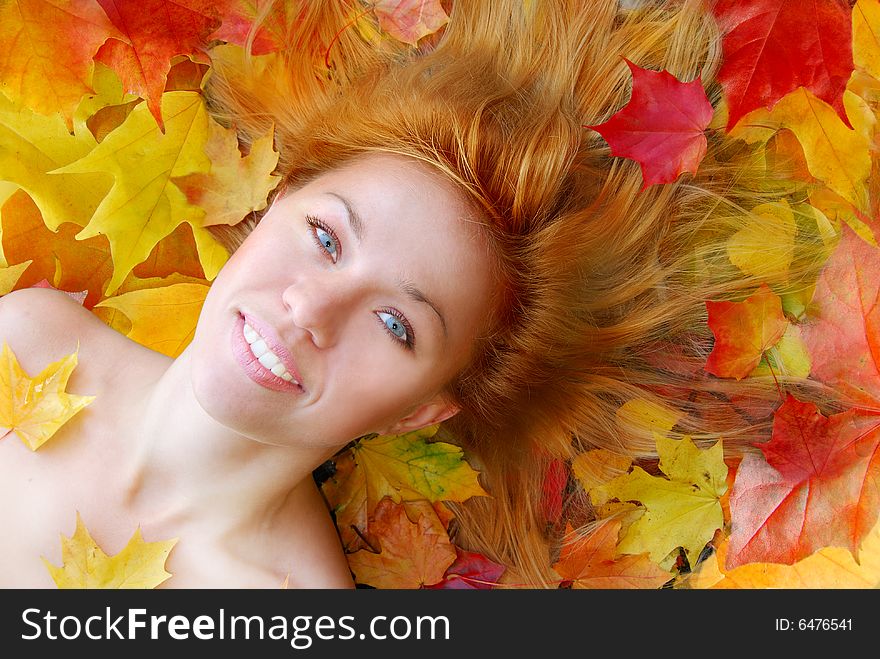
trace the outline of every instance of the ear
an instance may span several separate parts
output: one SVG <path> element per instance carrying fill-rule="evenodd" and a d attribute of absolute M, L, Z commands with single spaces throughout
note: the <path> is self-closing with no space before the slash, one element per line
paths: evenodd
<path fill-rule="evenodd" d="M 439 423 L 453 416 L 461 410 L 458 406 L 450 402 L 441 394 L 427 402 L 420 405 L 407 415 L 395 423 L 381 431 L 380 434 L 401 434 L 414 431 L 432 425 Z"/>

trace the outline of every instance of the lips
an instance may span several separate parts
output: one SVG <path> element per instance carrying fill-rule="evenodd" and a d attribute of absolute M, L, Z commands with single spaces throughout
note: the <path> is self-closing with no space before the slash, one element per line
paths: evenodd
<path fill-rule="evenodd" d="M 290 353 L 283 345 L 274 329 L 259 319 L 247 314 L 240 314 L 232 333 L 232 349 L 234 356 L 250 379 L 262 386 L 271 390 L 292 393 L 304 393 L 301 376 L 298 371 Z M 262 361 L 253 351 L 251 341 L 256 345 L 256 351 L 262 355 Z M 247 339 L 245 324 L 249 325 L 251 329 L 246 331 L 250 334 L 251 342 Z M 258 334 L 258 340 L 254 341 L 253 330 Z"/>

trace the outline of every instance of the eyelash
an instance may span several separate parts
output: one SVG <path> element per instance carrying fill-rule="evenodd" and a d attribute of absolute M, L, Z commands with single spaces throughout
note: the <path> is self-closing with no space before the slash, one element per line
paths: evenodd
<path fill-rule="evenodd" d="M 306 220 L 311 229 L 311 235 L 322 253 L 334 263 L 338 262 L 342 254 L 342 245 L 335 232 L 330 226 L 315 216 L 307 215 Z M 389 314 L 398 320 L 405 328 L 407 339 L 403 341 L 392 333 L 383 320 L 376 314 L 376 318 L 392 341 L 408 350 L 413 350 L 415 345 L 415 334 L 408 320 L 398 311 L 392 308 L 382 308 L 377 311 Z M 328 234 L 334 240 L 337 250 L 336 259 L 328 252 L 326 246 L 319 240 L 315 229 L 320 229 Z"/>

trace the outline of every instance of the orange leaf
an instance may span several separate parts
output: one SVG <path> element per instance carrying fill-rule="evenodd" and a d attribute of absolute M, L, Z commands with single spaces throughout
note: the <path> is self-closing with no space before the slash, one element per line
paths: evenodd
<path fill-rule="evenodd" d="M 764 352 L 775 344 L 785 332 L 788 322 L 783 314 L 781 300 L 765 283 L 758 290 L 743 302 L 707 301 L 708 323 L 715 337 L 715 343 L 705 365 L 705 371 L 721 377 L 733 377 L 738 380 L 746 376 L 758 365 Z"/>
<path fill-rule="evenodd" d="M 104 287 L 112 274 L 112 264 L 108 242 L 105 236 L 97 236 L 84 240 L 77 240 L 73 237 L 82 229 L 73 223 L 62 223 L 57 233 L 50 231 L 45 225 L 39 210 L 28 194 L 19 189 L 2 207 L 2 232 L 3 251 L 12 262 L 32 258 L 32 263 L 17 284 L 16 288 L 29 287 L 44 279 L 51 283 L 54 287 L 68 291 L 88 291 L 84 304 L 89 309 L 100 300 Z"/>
<path fill-rule="evenodd" d="M 727 569 L 751 562 L 774 562 L 791 564 L 824 547 L 839 546 L 848 548 L 855 557 L 860 543 L 877 521 L 880 510 L 880 415 L 863 413 L 853 410 L 825 417 L 813 403 L 803 403 L 789 394 L 775 414 L 771 442 L 759 445 L 767 461 L 755 455 L 746 455 L 738 468 L 730 503 L 732 529 Z"/>
<path fill-rule="evenodd" d="M 355 575 L 357 583 L 370 585 L 379 588 L 415 588 L 440 582 L 449 566 L 457 559 L 457 553 L 438 517 L 425 514 L 419 516 L 417 523 L 410 522 L 404 504 L 396 504 L 387 496 L 377 506 L 370 524 L 370 529 L 381 541 L 381 552 L 377 554 L 364 550 L 349 555 L 349 564 Z"/>
<path fill-rule="evenodd" d="M 861 405 L 874 410 L 880 408 L 880 310 L 877 303 L 880 293 L 880 251 L 857 237 L 849 228 L 845 227 L 837 247 L 825 265 L 817 283 L 813 298 L 807 309 L 807 321 L 801 325 L 803 339 L 812 357 L 812 376 L 848 395 Z"/>
<path fill-rule="evenodd" d="M 580 589 L 657 589 L 670 579 L 670 574 L 659 567 L 645 554 L 616 556 L 616 549 L 621 523 L 618 519 L 603 524 L 587 537 L 573 544 L 564 546 L 559 561 L 553 567 L 562 578 L 573 582 L 573 588 Z M 568 525 L 567 534 L 573 533 Z"/>
<path fill-rule="evenodd" d="M 11 0 L 0 4 L 0 41 L 3 45 L 3 56 L 0 60 L 0 90 L 14 102 L 46 115 L 61 113 L 64 117 L 68 127 L 72 129 L 72 115 L 81 97 L 91 91 L 92 58 L 107 38 L 119 35 L 104 13 L 92 0 Z"/>
<path fill-rule="evenodd" d="M 110 39 L 97 52 L 95 59 L 115 70 L 122 80 L 125 89 L 146 99 L 151 112 L 160 127 L 164 131 L 160 105 L 173 57 L 180 55 L 189 56 L 197 59 L 206 57 L 203 53 L 209 36 L 220 26 L 220 20 L 213 2 L 205 0 L 97 0 L 112 22 L 124 36 L 124 40 Z"/>

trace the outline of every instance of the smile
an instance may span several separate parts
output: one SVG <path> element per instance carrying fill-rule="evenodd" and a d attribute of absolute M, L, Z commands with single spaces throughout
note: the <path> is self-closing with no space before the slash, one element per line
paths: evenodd
<path fill-rule="evenodd" d="M 296 393 L 303 393 L 303 389 L 300 377 L 287 350 L 283 346 L 271 327 L 250 316 L 240 314 L 232 336 L 232 347 L 234 355 L 250 379 L 263 387 L 277 391 Z"/>

